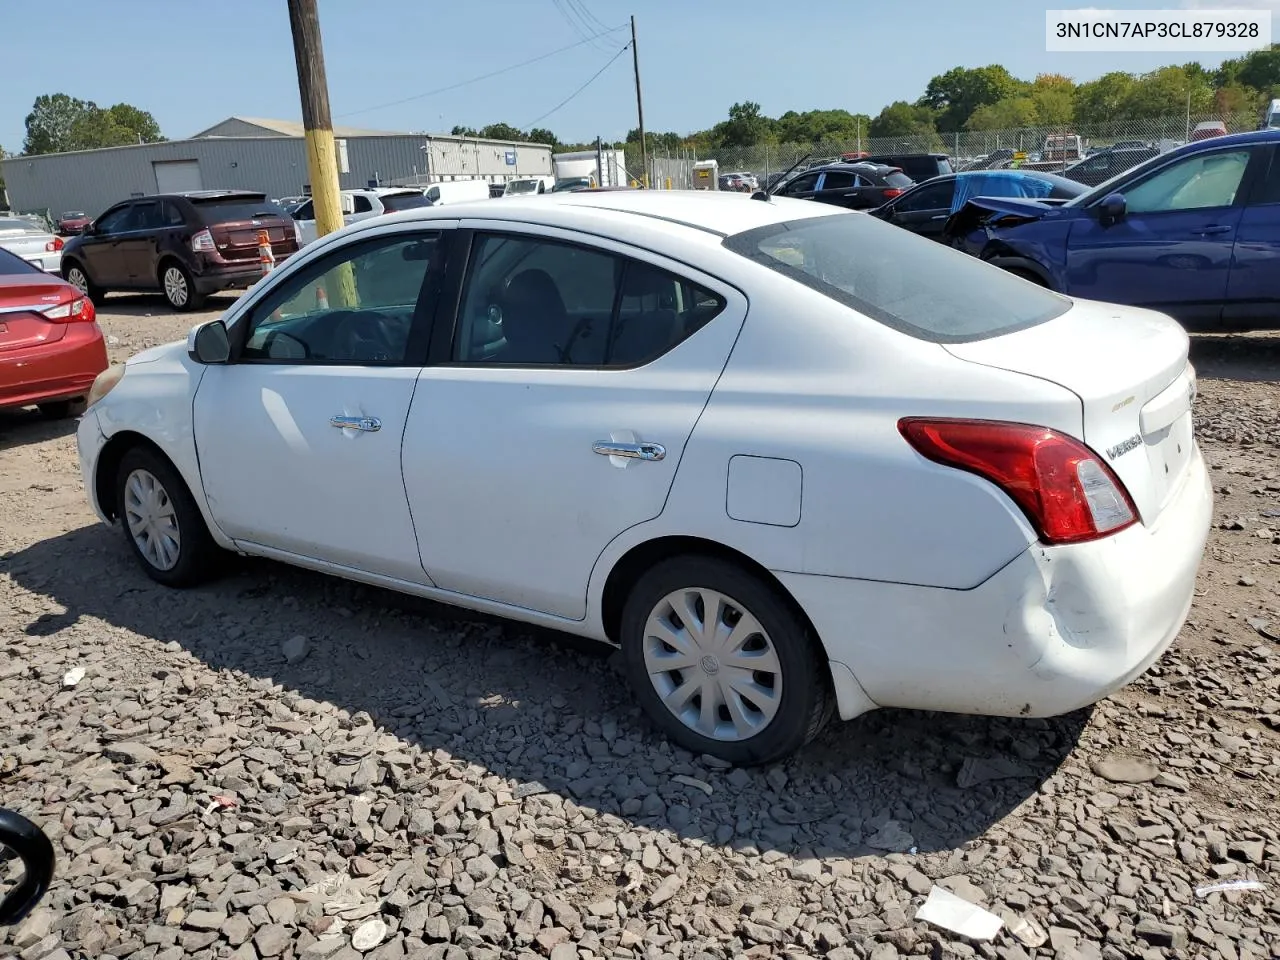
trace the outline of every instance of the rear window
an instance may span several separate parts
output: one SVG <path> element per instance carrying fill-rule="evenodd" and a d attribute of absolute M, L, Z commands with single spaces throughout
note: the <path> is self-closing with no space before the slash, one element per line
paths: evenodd
<path fill-rule="evenodd" d="M 885 325 L 922 340 L 938 343 L 965 342 L 990 338 L 1043 323 L 1068 311 L 1071 301 L 963 253 L 867 215 L 851 212 L 768 225 L 731 236 L 723 242 L 728 249 L 825 295 Z"/>
<path fill-rule="evenodd" d="M 43 273 L 39 269 L 21 258 L 4 249 L 0 249 L 0 276 L 10 276 L 37 273 Z"/>
<path fill-rule="evenodd" d="M 433 202 L 422 194 L 411 193 L 409 194 L 384 196 L 381 199 L 387 213 L 410 209 L 431 206 Z"/>
<path fill-rule="evenodd" d="M 913 185 L 915 181 L 911 177 L 900 171 L 895 171 L 885 176 L 884 181 L 887 186 L 903 189 Z"/>
<path fill-rule="evenodd" d="M 192 201 L 199 216 L 205 225 L 237 221 L 243 221 L 273 216 L 289 220 L 289 214 L 277 204 L 267 199 L 257 200 L 246 200 L 242 198 L 232 198 L 224 200 L 206 200 Z"/>

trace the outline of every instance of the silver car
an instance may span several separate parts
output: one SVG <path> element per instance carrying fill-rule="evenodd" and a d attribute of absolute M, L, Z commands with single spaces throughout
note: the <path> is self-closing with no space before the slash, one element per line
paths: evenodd
<path fill-rule="evenodd" d="M 54 274 L 60 274 L 60 270 L 64 241 L 38 220 L 15 216 L 0 217 L 0 247 L 26 260 L 41 270 Z"/>

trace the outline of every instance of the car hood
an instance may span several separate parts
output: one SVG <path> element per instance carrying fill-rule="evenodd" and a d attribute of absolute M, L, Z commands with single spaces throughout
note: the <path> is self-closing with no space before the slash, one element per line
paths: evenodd
<path fill-rule="evenodd" d="M 185 355 L 187 348 L 187 340 L 182 340 L 156 346 L 142 351 L 134 355 L 125 361 L 126 367 L 155 362 L 159 360 L 170 358 L 180 355 Z"/>
<path fill-rule="evenodd" d="M 1009 227 L 1053 217 L 1068 215 L 1062 201 L 1049 199 L 978 197 L 968 201 L 948 219 L 944 229 L 948 235 L 962 236 L 981 226 Z"/>

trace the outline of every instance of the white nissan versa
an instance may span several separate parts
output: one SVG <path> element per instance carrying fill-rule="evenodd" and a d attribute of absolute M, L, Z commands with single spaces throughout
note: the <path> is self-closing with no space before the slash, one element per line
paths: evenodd
<path fill-rule="evenodd" d="M 158 582 L 182 587 L 210 574 L 223 550 L 256 555 L 619 644 L 635 694 L 656 725 L 685 748 L 740 763 L 771 761 L 803 745 L 834 712 L 847 719 L 880 705 L 1014 716 L 1052 716 L 1095 702 L 1138 676 L 1172 643 L 1186 617 L 1210 521 L 1212 489 L 1191 428 L 1195 382 L 1183 329 L 1158 313 L 1066 298 L 874 218 L 806 202 L 701 193 L 625 191 L 569 194 L 411 210 L 359 223 L 309 246 L 185 342 L 147 350 L 101 377 L 78 433 L 85 481 L 99 516 L 118 523 L 143 569 Z"/>

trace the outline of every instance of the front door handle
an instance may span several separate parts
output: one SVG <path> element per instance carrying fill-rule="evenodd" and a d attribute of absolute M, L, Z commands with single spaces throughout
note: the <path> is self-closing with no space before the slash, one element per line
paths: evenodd
<path fill-rule="evenodd" d="M 370 432 L 376 432 L 380 430 L 382 425 L 381 420 L 375 417 L 357 416 L 332 416 L 329 421 L 331 426 L 342 429 L 349 429 Z"/>
<path fill-rule="evenodd" d="M 1204 228 L 1197 233 L 1204 236 L 1219 235 L 1230 232 L 1233 228 L 1229 225 L 1215 225 Z"/>
<path fill-rule="evenodd" d="M 664 460 L 667 451 L 663 445 L 650 442 L 633 443 L 610 441 L 598 441 L 593 444 L 593 452 L 606 456 L 645 460 L 654 462 Z"/>

